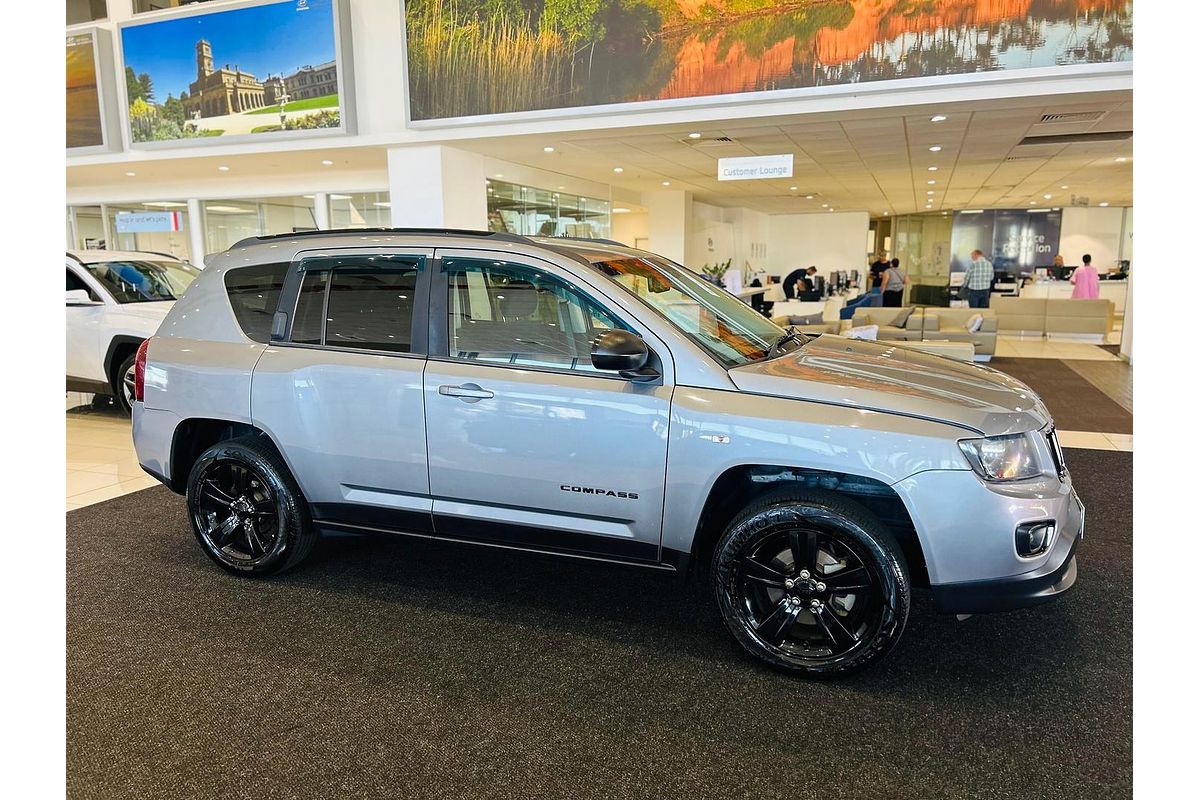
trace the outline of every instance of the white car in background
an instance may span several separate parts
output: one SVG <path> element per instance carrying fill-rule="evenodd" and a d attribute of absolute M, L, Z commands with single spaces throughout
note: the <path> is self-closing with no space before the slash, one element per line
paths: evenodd
<path fill-rule="evenodd" d="M 118 408 L 129 414 L 133 397 L 135 355 L 140 344 L 154 334 L 177 298 L 199 273 L 197 268 L 172 256 L 158 253 L 85 250 L 66 252 L 67 390 L 112 396 Z"/>

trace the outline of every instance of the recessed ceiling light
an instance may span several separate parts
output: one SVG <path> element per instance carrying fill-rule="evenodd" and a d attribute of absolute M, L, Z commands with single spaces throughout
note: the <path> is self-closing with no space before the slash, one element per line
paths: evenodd
<path fill-rule="evenodd" d="M 935 115 L 929 120 L 934 123 L 938 123 L 946 120 L 948 117 L 938 114 L 940 115 Z"/>
<path fill-rule="evenodd" d="M 948 215 L 949 212 L 948 211 L 944 211 L 940 213 L 944 216 Z"/>
<path fill-rule="evenodd" d="M 1125 157 L 1117 157 L 1115 160 L 1116 162 L 1121 163 L 1126 162 L 1128 159 Z"/>
<path fill-rule="evenodd" d="M 884 214 L 884 216 L 890 216 L 890 212 L 889 211 L 885 211 Z"/>
<path fill-rule="evenodd" d="M 1110 204 L 1107 202 L 1103 202 L 1098 205 L 1101 207 L 1109 207 Z"/>
<path fill-rule="evenodd" d="M 662 181 L 661 185 L 665 187 L 671 185 L 670 181 Z"/>
<path fill-rule="evenodd" d="M 557 188 L 560 190 L 564 190 L 565 188 L 565 186 L 558 186 Z"/>
<path fill-rule="evenodd" d="M 322 160 L 322 165 L 329 166 L 333 165 L 335 163 L 331 160 Z"/>
<path fill-rule="evenodd" d="M 1052 199 L 1052 194 L 1044 194 L 1043 197 L 1043 199 Z"/>
<path fill-rule="evenodd" d="M 932 179 L 927 181 L 927 185 L 934 185 L 936 184 L 936 180 L 935 180 Z"/>
<path fill-rule="evenodd" d="M 688 138 L 697 139 L 701 138 L 702 134 L 699 132 L 692 132 L 688 134 Z"/>
<path fill-rule="evenodd" d="M 834 212 L 835 210 L 835 209 L 831 207 L 829 210 L 830 212 Z"/>
<path fill-rule="evenodd" d="M 935 194 L 935 191 L 933 190 L 928 190 L 927 193 L 927 195 L 931 195 Z"/>
<path fill-rule="evenodd" d="M 828 208 L 829 206 L 829 204 L 822 204 L 822 208 Z"/>
<path fill-rule="evenodd" d="M 505 176 L 501 173 L 497 173 L 493 176 L 496 178 L 502 178 Z"/>
<path fill-rule="evenodd" d="M 814 199 L 814 195 L 809 194 L 811 195 L 806 195 L 805 199 L 811 200 Z"/>
<path fill-rule="evenodd" d="M 931 166 L 927 168 L 929 172 L 938 171 L 938 167 L 936 166 Z"/>
<path fill-rule="evenodd" d="M 622 207 L 617 207 L 612 209 L 612 213 L 620 214 L 621 213 L 629 213 L 631 209 Z"/>
<path fill-rule="evenodd" d="M 1036 205 L 1036 200 L 1032 200 L 1028 202 L 1031 205 Z"/>
<path fill-rule="evenodd" d="M 223 165 L 217 166 L 219 171 L 225 172 L 229 171 L 230 167 Z"/>
<path fill-rule="evenodd" d="M 555 152 L 555 148 L 552 146 L 545 146 L 544 148 L 543 146 L 543 151 L 547 153 L 551 153 Z"/>
<path fill-rule="evenodd" d="M 790 189 L 792 191 L 796 191 L 798 190 L 798 186 L 791 186 Z"/>
<path fill-rule="evenodd" d="M 136 172 L 128 171 L 124 174 L 128 177 L 132 177 L 136 176 Z"/>
<path fill-rule="evenodd" d="M 942 149 L 942 147 L 938 145 L 934 145 L 934 146 L 929 147 L 929 151 L 932 152 L 940 152 Z"/>
<path fill-rule="evenodd" d="M 1059 187 L 1061 188 L 1059 189 L 1065 190 L 1069 188 L 1069 186 L 1067 185 L 1063 185 Z"/>
<path fill-rule="evenodd" d="M 623 173 L 624 169 L 621 167 L 614 167 L 613 170 L 614 173 Z"/>

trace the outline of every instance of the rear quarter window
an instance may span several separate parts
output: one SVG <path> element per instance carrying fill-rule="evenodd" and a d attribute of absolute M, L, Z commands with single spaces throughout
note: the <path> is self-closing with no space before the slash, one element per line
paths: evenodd
<path fill-rule="evenodd" d="M 247 337 L 255 341 L 266 343 L 270 341 L 272 322 L 288 267 L 286 263 L 238 268 L 228 271 L 225 276 L 226 291 L 237 322 Z"/>

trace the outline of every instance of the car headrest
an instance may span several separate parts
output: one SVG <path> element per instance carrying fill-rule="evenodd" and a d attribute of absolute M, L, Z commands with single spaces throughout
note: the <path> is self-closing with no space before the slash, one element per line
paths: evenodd
<path fill-rule="evenodd" d="M 500 311 L 506 319 L 523 318 L 530 316 L 538 309 L 538 296 L 536 288 L 532 284 L 525 281 L 512 281 L 497 292 L 496 298 L 499 302 Z"/>

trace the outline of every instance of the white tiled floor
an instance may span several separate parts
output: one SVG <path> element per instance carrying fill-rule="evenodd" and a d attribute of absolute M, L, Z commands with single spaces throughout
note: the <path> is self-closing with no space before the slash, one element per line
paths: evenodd
<path fill-rule="evenodd" d="M 157 481 L 146 474 L 138 464 L 132 443 L 129 419 L 111 411 L 87 411 L 66 413 L 66 507 L 68 511 L 124 494 L 157 485 Z M 90 398 L 70 392 L 67 403 L 68 410 L 86 404 Z"/>
<path fill-rule="evenodd" d="M 1119 356 L 1113 354 L 1092 343 L 1057 339 L 1049 340 L 1042 338 L 1024 338 L 1012 335 L 1001 334 L 997 340 L 996 357 L 1061 359 L 1074 360 L 1120 361 Z"/>

